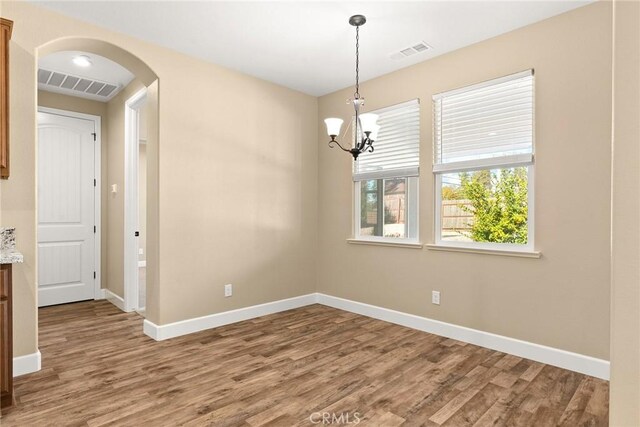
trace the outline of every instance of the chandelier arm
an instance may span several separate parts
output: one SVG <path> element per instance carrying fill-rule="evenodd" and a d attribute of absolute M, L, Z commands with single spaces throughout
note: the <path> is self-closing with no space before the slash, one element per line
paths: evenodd
<path fill-rule="evenodd" d="M 350 150 L 344 148 L 338 141 L 334 139 L 334 140 L 329 141 L 329 143 L 328 144 L 330 148 L 334 148 L 336 147 L 332 145 L 333 143 L 337 144 L 337 145 L 341 150 L 349 152 Z"/>

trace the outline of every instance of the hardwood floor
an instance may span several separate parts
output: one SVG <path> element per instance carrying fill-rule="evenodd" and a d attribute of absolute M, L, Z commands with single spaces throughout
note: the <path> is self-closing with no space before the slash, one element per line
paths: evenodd
<path fill-rule="evenodd" d="M 177 426 L 295 426 L 323 425 L 323 419 L 336 425 L 391 426 L 487 426 L 492 425 L 549 426 L 605 426 L 608 421 L 608 382 L 502 353 L 330 308 L 314 305 L 157 343 L 142 333 L 142 318 L 134 313 L 122 313 L 106 301 L 94 301 L 40 309 L 40 349 L 42 353 L 42 371 L 15 379 L 16 407 L 2 417 L 1 426 Z"/>

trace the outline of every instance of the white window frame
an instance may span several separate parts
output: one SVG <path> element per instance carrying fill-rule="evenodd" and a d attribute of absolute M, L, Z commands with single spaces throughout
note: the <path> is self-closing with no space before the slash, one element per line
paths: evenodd
<path fill-rule="evenodd" d="M 388 173 L 383 176 L 379 176 L 375 173 L 365 173 L 360 175 L 357 180 L 353 180 L 353 224 L 352 228 L 353 232 L 352 238 L 348 239 L 351 242 L 363 242 L 389 244 L 401 246 L 402 244 L 419 246 L 419 217 L 418 213 L 419 205 L 419 172 L 411 171 L 397 170 L 390 174 Z M 361 235 L 361 183 L 364 181 L 381 179 L 385 180 L 399 178 L 406 179 L 406 211 L 405 215 L 406 221 L 406 238 L 393 237 L 375 236 Z M 420 105 L 419 98 L 371 111 L 369 112 L 374 113 L 386 111 L 403 106 L 403 105 L 416 102 Z"/>
<path fill-rule="evenodd" d="M 354 182 L 354 218 L 353 216 L 354 224 L 354 240 L 374 242 L 403 244 L 401 243 L 415 244 L 419 243 L 418 194 L 419 176 L 397 176 L 392 178 L 374 178 L 358 180 Z M 360 234 L 361 230 L 361 185 L 363 181 L 380 179 L 384 180 L 398 178 L 406 179 L 407 183 L 405 196 L 406 198 L 406 237 L 402 238 L 395 237 L 373 236 L 364 236 Z"/>
<path fill-rule="evenodd" d="M 435 178 L 435 210 L 434 214 L 435 222 L 435 244 L 438 246 L 454 248 L 482 249 L 512 251 L 513 252 L 534 252 L 534 214 L 535 210 L 534 201 L 534 163 L 526 165 L 520 165 L 506 164 L 502 166 L 487 168 L 471 169 L 473 170 L 504 169 L 518 167 L 527 167 L 527 200 L 528 204 L 527 221 L 527 244 L 500 243 L 488 242 L 476 242 L 442 241 L 442 220 L 441 216 L 442 196 L 442 174 L 470 171 L 470 169 L 452 170 L 445 172 L 434 172 Z"/>
<path fill-rule="evenodd" d="M 479 159 L 474 161 L 456 162 L 445 164 L 436 164 L 435 159 L 435 153 L 437 149 L 435 142 L 436 125 L 434 120 L 433 129 L 434 135 L 433 139 L 434 145 L 433 169 L 435 190 L 434 195 L 434 246 L 443 248 L 496 251 L 529 253 L 534 252 L 535 216 L 535 185 L 534 180 L 535 170 L 535 93 L 533 103 L 534 125 L 532 129 L 533 145 L 531 154 L 522 154 L 491 158 Z M 470 171 L 508 169 L 518 167 L 527 167 L 527 244 L 484 242 L 472 242 L 446 241 L 442 240 L 442 175 Z M 513 79 L 529 74 L 533 75 L 533 69 L 454 90 L 444 93 L 452 94 L 500 83 L 506 80 Z M 433 96 L 434 101 L 444 95 L 444 94 L 438 94 Z"/>

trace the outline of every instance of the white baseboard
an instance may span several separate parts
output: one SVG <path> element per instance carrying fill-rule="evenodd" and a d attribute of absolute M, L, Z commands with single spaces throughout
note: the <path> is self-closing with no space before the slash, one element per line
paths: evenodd
<path fill-rule="evenodd" d="M 454 339 L 487 348 L 607 380 L 610 374 L 610 365 L 609 361 L 525 341 L 465 327 L 372 305 L 319 293 L 310 294 L 186 320 L 163 325 L 157 325 L 145 319 L 143 329 L 145 334 L 158 341 L 167 339 L 279 312 L 317 303 L 426 332 Z M 116 298 L 123 303 L 122 299 L 112 294 Z M 107 290 L 108 301 L 110 292 Z"/>
<path fill-rule="evenodd" d="M 139 268 L 144 267 L 146 267 L 146 260 L 144 261 L 138 261 L 138 266 Z"/>
<path fill-rule="evenodd" d="M 39 371 L 41 368 L 41 355 L 40 350 L 34 353 L 16 357 L 13 358 L 13 377 L 15 377 Z"/>
<path fill-rule="evenodd" d="M 94 299 L 97 300 L 107 299 L 106 298 L 106 289 L 102 288 L 99 291 L 98 290 Z"/>
<path fill-rule="evenodd" d="M 317 293 L 317 302 L 324 305 L 423 331 L 484 347 L 566 369 L 603 379 L 608 380 L 610 373 L 610 365 L 609 361 L 542 345 L 494 334 L 393 310 L 323 294 Z"/>
<path fill-rule="evenodd" d="M 144 321 L 143 329 L 145 334 L 158 341 L 188 334 L 262 316 L 280 312 L 313 304 L 317 302 L 316 293 L 296 297 L 238 309 L 172 323 L 164 325 L 157 325 L 147 320 Z"/>
<path fill-rule="evenodd" d="M 105 295 L 106 299 L 114 305 L 121 310 L 126 312 L 125 308 L 124 299 L 107 289 L 105 289 Z"/>

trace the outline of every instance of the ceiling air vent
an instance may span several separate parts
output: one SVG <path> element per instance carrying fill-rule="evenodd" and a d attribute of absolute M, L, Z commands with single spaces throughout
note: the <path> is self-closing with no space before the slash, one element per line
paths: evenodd
<path fill-rule="evenodd" d="M 425 52 L 432 49 L 432 47 L 421 41 L 403 49 L 397 52 L 392 53 L 390 56 L 391 59 L 398 60 L 417 54 Z"/>
<path fill-rule="evenodd" d="M 38 71 L 38 78 L 39 88 L 69 95 L 81 96 L 104 101 L 109 100 L 117 91 L 120 85 L 80 77 L 40 68 Z"/>

